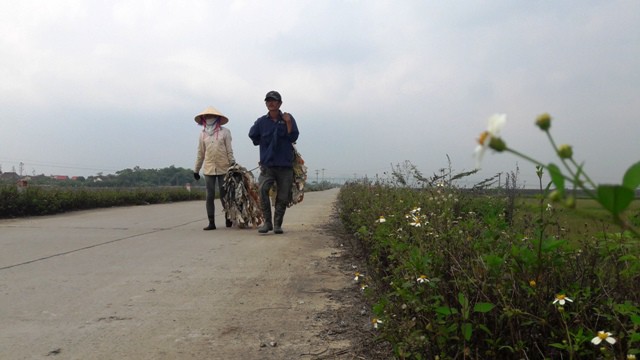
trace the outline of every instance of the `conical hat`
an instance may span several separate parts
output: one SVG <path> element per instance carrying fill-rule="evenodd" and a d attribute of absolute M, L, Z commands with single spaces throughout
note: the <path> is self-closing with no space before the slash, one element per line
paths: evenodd
<path fill-rule="evenodd" d="M 218 116 L 221 118 L 220 123 L 220 125 L 224 125 L 224 124 L 228 123 L 229 119 L 215 108 L 211 106 L 209 106 L 203 111 L 197 115 L 196 115 L 194 119 L 197 124 L 202 125 L 204 118 L 205 115 L 213 115 Z"/>

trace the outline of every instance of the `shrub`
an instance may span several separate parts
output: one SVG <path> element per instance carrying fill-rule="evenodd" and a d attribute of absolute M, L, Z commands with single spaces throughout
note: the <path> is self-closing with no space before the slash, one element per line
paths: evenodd
<path fill-rule="evenodd" d="M 197 190 L 190 192 L 183 188 L 112 188 L 104 189 L 39 187 L 33 186 L 19 192 L 15 186 L 0 186 L 0 218 L 45 215 L 76 210 L 117 206 L 154 204 L 179 201 L 196 200 L 203 200 L 205 195 L 203 191 Z"/>
<path fill-rule="evenodd" d="M 508 209 L 514 205 L 510 197 L 486 195 L 450 186 L 427 186 L 417 189 L 366 182 L 344 184 L 338 198 L 339 215 L 345 227 L 360 241 L 367 260 L 366 292 L 373 304 L 372 309 L 380 336 L 392 343 L 395 355 L 402 359 L 568 358 L 573 359 L 620 358 L 639 352 L 640 336 L 640 267 L 638 239 L 626 232 L 593 234 L 578 241 L 548 235 L 544 227 L 552 220 L 552 211 L 541 210 L 532 230 L 510 226 Z M 616 343 L 601 342 L 597 347 L 590 341 L 599 342 L 597 334 L 602 330 L 612 333 Z"/>

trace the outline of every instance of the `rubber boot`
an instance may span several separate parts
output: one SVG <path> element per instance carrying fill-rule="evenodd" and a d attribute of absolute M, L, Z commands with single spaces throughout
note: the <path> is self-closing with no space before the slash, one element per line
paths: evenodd
<path fill-rule="evenodd" d="M 215 230 L 216 228 L 215 222 L 214 218 L 210 218 L 209 221 L 209 223 L 207 227 L 206 227 L 202 229 L 206 231 L 211 230 Z"/>
<path fill-rule="evenodd" d="M 258 230 L 259 233 L 266 233 L 274 229 L 271 220 L 266 220 Z"/>
<path fill-rule="evenodd" d="M 286 209 L 286 205 L 284 206 L 276 206 L 274 217 L 274 233 L 277 234 L 283 234 L 283 231 L 282 226 L 284 214 Z"/>
<path fill-rule="evenodd" d="M 258 232 L 263 234 L 273 230 L 273 226 L 271 218 L 271 208 L 269 204 L 265 204 L 263 203 L 262 209 L 264 218 L 264 222 L 260 228 L 259 226 Z"/>
<path fill-rule="evenodd" d="M 281 226 L 281 223 L 279 226 L 276 222 L 276 225 L 274 227 L 274 233 L 277 234 L 283 234 L 283 230 Z"/>

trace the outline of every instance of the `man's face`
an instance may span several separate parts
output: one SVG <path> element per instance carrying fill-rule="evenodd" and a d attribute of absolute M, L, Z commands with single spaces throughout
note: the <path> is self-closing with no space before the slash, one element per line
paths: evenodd
<path fill-rule="evenodd" d="M 282 103 L 281 102 L 270 98 L 265 101 L 267 109 L 270 111 L 278 111 Z"/>

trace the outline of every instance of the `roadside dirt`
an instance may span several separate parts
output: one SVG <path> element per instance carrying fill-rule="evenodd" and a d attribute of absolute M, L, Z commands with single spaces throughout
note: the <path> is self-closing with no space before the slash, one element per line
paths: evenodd
<path fill-rule="evenodd" d="M 371 316 L 370 305 L 357 284 L 353 280 L 349 287 L 335 290 L 329 295 L 329 299 L 339 305 L 336 309 L 323 311 L 318 315 L 325 321 L 325 326 L 319 337 L 329 342 L 336 340 L 348 342 L 348 347 L 317 355 L 311 358 L 315 360 L 326 359 L 351 359 L 388 360 L 393 358 L 389 344 L 377 337 L 378 333 L 373 328 L 370 322 Z M 357 271 L 365 273 L 365 260 L 356 240 L 347 233 L 334 215 L 324 227 L 327 233 L 331 235 L 335 247 L 341 249 L 335 260 L 335 265 L 344 273 L 351 277 Z"/>

